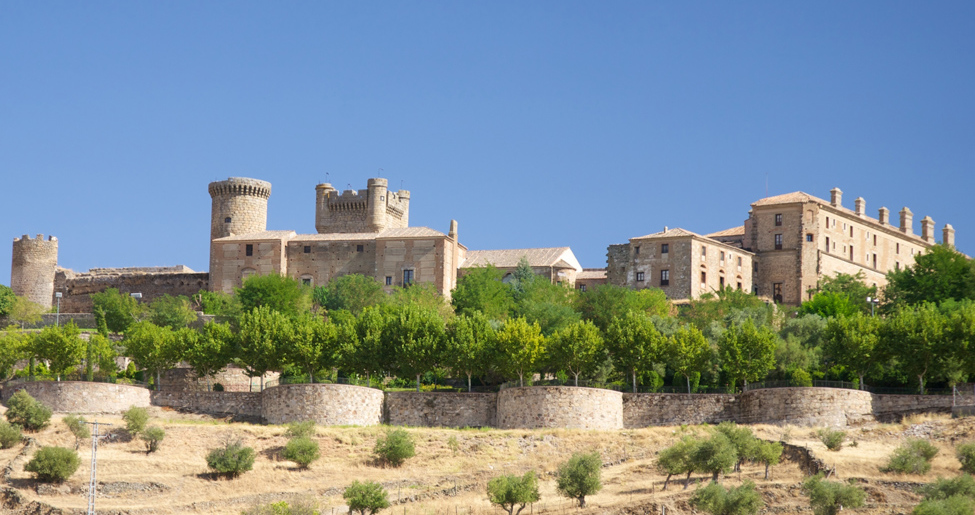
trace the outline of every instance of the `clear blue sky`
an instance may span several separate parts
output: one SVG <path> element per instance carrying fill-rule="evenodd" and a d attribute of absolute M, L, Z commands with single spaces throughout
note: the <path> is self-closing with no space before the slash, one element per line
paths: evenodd
<path fill-rule="evenodd" d="M 917 232 L 925 215 L 955 228 L 960 251 L 975 253 L 975 219 L 969 206 L 975 183 L 975 2 L 834 2 L 467 2 L 32 2 L 11 0 L 0 4 L 0 232 L 0 283 L 9 284 L 10 241 L 23 233 L 57 235 L 62 267 L 185 265 L 197 270 L 207 269 L 210 203 L 207 182 L 240 175 L 273 182 L 268 228 L 314 233 L 314 186 L 328 177 L 337 188 L 361 188 L 378 173 L 412 193 L 411 224 L 447 231 L 450 218 L 457 219 L 462 242 L 472 249 L 571 246 L 585 267 L 605 266 L 606 246 L 670 226 L 705 233 L 741 224 L 753 200 L 799 189 L 826 199 L 834 185 L 844 189 L 846 206 L 862 195 L 872 217 L 880 207 L 913 209 Z"/>

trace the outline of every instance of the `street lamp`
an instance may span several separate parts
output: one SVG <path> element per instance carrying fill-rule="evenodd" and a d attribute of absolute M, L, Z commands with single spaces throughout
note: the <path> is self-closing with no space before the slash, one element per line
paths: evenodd
<path fill-rule="evenodd" d="M 55 296 L 57 300 L 57 307 L 56 322 L 56 326 L 59 326 L 60 304 L 62 296 L 62 292 L 55 292 Z"/>
<path fill-rule="evenodd" d="M 879 299 L 875 297 L 870 297 L 869 295 L 866 299 L 866 300 L 871 306 L 871 316 L 875 316 L 875 306 L 879 303 Z"/>

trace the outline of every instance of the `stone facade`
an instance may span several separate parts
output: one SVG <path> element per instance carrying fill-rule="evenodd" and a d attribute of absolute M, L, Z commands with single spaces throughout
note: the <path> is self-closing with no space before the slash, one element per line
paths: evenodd
<path fill-rule="evenodd" d="M 150 391 L 152 405 L 168 407 L 189 412 L 211 414 L 209 415 L 244 417 L 258 419 L 262 418 L 262 392 L 226 392 L 186 391 L 163 390 L 163 391 Z"/>
<path fill-rule="evenodd" d="M 941 395 L 873 395 L 873 415 L 879 422 L 899 422 L 901 418 L 907 415 L 922 413 L 952 413 L 953 396 Z M 955 399 L 958 404 L 972 404 L 973 400 L 969 394 Z"/>
<path fill-rule="evenodd" d="M 92 310 L 91 294 L 101 292 L 111 288 L 117 289 L 123 294 L 138 293 L 142 294 L 141 303 L 149 303 L 163 295 L 191 297 L 200 291 L 208 288 L 209 278 L 208 273 L 199 273 L 181 265 L 171 267 L 123 268 L 108 268 L 92 269 L 85 273 L 78 273 L 68 269 L 59 268 L 54 278 L 53 290 L 62 293 L 61 306 L 61 313 L 86 313 Z"/>
<path fill-rule="evenodd" d="M 622 394 L 618 391 L 576 387 L 520 387 L 503 389 L 498 395 L 498 427 L 504 429 L 560 428 L 613 430 L 623 428 L 623 409 Z"/>
<path fill-rule="evenodd" d="M 729 394 L 674 394 L 652 393 L 623 393 L 623 428 L 639 428 L 653 426 L 687 424 L 714 424 L 726 421 L 739 421 L 740 415 L 738 395 Z"/>
<path fill-rule="evenodd" d="M 18 390 L 25 390 L 35 399 L 39 401 L 56 413 L 69 413 L 90 414 L 97 413 L 118 414 L 132 406 L 147 407 L 151 404 L 149 389 L 131 385 L 74 381 L 36 381 L 16 384 L 3 388 L 4 403 Z"/>
<path fill-rule="evenodd" d="M 275 386 L 267 389 L 262 394 L 262 416 L 267 423 L 278 424 L 308 420 L 314 420 L 317 424 L 328 425 L 352 425 L 363 426 L 376 425 L 382 422 L 384 395 L 380 390 L 358 386 L 335 384 L 296 384 Z"/>
<path fill-rule="evenodd" d="M 408 228 L 410 192 L 404 189 L 394 192 L 388 190 L 388 180 L 381 178 L 372 178 L 367 181 L 367 190 L 345 190 L 341 194 L 330 184 L 326 183 L 316 186 L 316 229 L 318 233 L 377 233 L 389 228 Z"/>
<path fill-rule="evenodd" d="M 754 390 L 739 394 L 740 414 L 739 422 L 753 424 L 759 423 L 772 424 L 792 424 L 802 426 L 829 426 L 842 427 L 859 424 L 873 420 L 874 396 L 868 392 L 855 390 L 824 388 L 780 388 Z"/>
<path fill-rule="evenodd" d="M 425 427 L 497 427 L 497 393 L 432 393 L 410 392 L 391 392 L 386 394 L 386 423 L 393 425 Z"/>
<path fill-rule="evenodd" d="M 13 242 L 11 274 L 11 288 L 16 295 L 22 296 L 44 308 L 51 308 L 54 297 L 54 277 L 57 269 L 58 249 L 58 239 L 50 235 L 45 241 L 43 235 L 39 234 L 33 239 L 26 235 L 21 238 L 15 238 Z"/>
<path fill-rule="evenodd" d="M 194 371 L 183 363 L 183 366 L 166 370 L 162 375 L 160 389 L 167 391 L 202 392 L 207 392 L 207 379 L 197 377 Z M 226 392 L 248 392 L 260 390 L 261 377 L 248 377 L 244 370 L 234 365 L 230 365 L 211 377 L 209 383 L 211 387 L 218 382 Z M 276 372 L 268 372 L 264 377 L 265 384 L 279 378 L 280 374 Z"/>
<path fill-rule="evenodd" d="M 268 199 L 271 193 L 271 183 L 264 181 L 240 177 L 209 183 L 208 190 L 212 199 L 210 239 L 211 243 L 210 262 L 210 272 L 214 269 L 214 258 L 220 256 L 214 250 L 212 241 L 237 234 L 259 233 L 266 230 Z"/>

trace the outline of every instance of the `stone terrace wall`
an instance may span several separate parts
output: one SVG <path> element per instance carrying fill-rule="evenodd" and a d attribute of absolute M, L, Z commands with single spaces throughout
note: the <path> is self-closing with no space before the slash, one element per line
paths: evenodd
<path fill-rule="evenodd" d="M 205 379 L 198 378 L 193 370 L 189 368 L 174 368 L 166 370 L 162 375 L 161 390 L 168 391 L 207 392 L 207 383 Z M 247 376 L 242 368 L 232 365 L 223 369 L 210 379 L 210 385 L 220 383 L 226 392 L 260 392 L 260 377 L 251 378 Z M 269 372 L 264 377 L 265 383 L 278 378 L 280 374 L 276 372 Z"/>
<path fill-rule="evenodd" d="M 739 395 L 740 413 L 739 423 L 793 424 L 803 426 L 816 426 L 825 425 L 841 427 L 866 422 L 873 420 L 873 400 L 871 394 L 863 391 L 829 388 L 777 388 L 748 391 Z"/>
<path fill-rule="evenodd" d="M 391 392 L 386 394 L 386 422 L 391 425 L 431 427 L 497 427 L 497 393 L 430 393 L 408 392 Z"/>
<path fill-rule="evenodd" d="M 262 394 L 258 392 L 198 392 L 168 391 L 151 391 L 151 403 L 156 406 L 163 406 L 198 413 L 222 416 L 230 415 L 239 417 L 260 418 L 262 414 Z"/>
<path fill-rule="evenodd" d="M 873 394 L 873 415 L 880 422 L 896 422 L 905 416 L 910 414 L 936 412 L 941 413 L 952 413 L 952 395 L 901 395 Z"/>
<path fill-rule="evenodd" d="M 639 428 L 651 426 L 687 424 L 719 423 L 725 421 L 736 421 L 740 417 L 738 396 L 730 394 L 674 394 L 652 393 L 622 393 L 623 428 Z"/>
<path fill-rule="evenodd" d="M 576 387 L 521 387 L 502 390 L 498 395 L 498 427 L 505 429 L 526 428 L 623 429 L 623 409 L 622 394 L 616 391 Z"/>
<path fill-rule="evenodd" d="M 66 381 L 35 381 L 12 385 L 3 389 L 4 402 L 18 390 L 24 389 L 33 397 L 57 413 L 103 413 L 118 414 L 132 406 L 145 407 L 150 406 L 150 391 L 142 387 L 119 384 Z"/>
<path fill-rule="evenodd" d="M 381 424 L 382 418 L 384 395 L 381 390 L 357 386 L 337 384 L 295 384 L 277 386 L 266 389 L 262 396 L 262 416 L 267 423 L 278 424 L 311 420 L 323 425 L 355 425 L 364 426 Z"/>

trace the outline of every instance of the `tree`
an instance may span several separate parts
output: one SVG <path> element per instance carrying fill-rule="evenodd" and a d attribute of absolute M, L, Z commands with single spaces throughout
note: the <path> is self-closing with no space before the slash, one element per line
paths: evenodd
<path fill-rule="evenodd" d="M 394 429 L 392 430 L 387 430 L 385 434 L 378 437 L 374 449 L 374 453 L 379 461 L 390 465 L 394 467 L 398 467 L 411 457 L 415 456 L 415 445 L 413 437 L 403 429 Z"/>
<path fill-rule="evenodd" d="M 356 480 L 348 487 L 343 491 L 343 497 L 346 501 L 349 507 L 350 512 L 357 512 L 361 515 L 373 515 L 383 509 L 389 507 L 389 503 L 387 493 L 381 484 L 372 481 L 360 482 Z"/>
<path fill-rule="evenodd" d="M 307 469 L 309 465 L 320 457 L 319 443 L 306 436 L 291 438 L 286 445 L 282 455 L 286 459 L 296 463 L 302 469 Z"/>
<path fill-rule="evenodd" d="M 468 392 L 472 391 L 472 376 L 484 372 L 489 363 L 489 352 L 495 345 L 496 335 L 486 315 L 477 310 L 471 313 L 464 313 L 456 317 L 448 323 L 446 341 L 448 346 L 444 355 L 446 364 L 456 372 L 467 376 Z"/>
<path fill-rule="evenodd" d="M 313 301 L 329 311 L 346 310 L 358 316 L 365 308 L 381 304 L 387 300 L 387 296 L 380 284 L 376 279 L 359 274 L 350 274 L 331 279 L 327 284 L 313 289 Z"/>
<path fill-rule="evenodd" d="M 864 376 L 870 372 L 881 362 L 880 331 L 880 319 L 857 312 L 849 316 L 839 316 L 828 319 L 824 335 L 826 346 L 825 352 L 827 359 L 856 373 L 859 378 L 859 388 L 864 389 Z"/>
<path fill-rule="evenodd" d="M 810 499 L 810 504 L 815 515 L 836 515 L 844 508 L 855 508 L 862 507 L 866 496 L 864 491 L 851 483 L 847 484 L 836 482 L 825 481 L 821 473 L 804 481 L 802 489 Z"/>
<path fill-rule="evenodd" d="M 183 350 L 183 356 L 198 377 L 206 378 L 207 391 L 211 390 L 211 378 L 230 362 L 230 352 L 235 344 L 235 336 L 228 324 L 221 324 L 214 322 L 207 322 L 201 330 L 198 338 L 194 339 Z"/>
<path fill-rule="evenodd" d="M 314 374 L 317 370 L 330 369 L 337 363 L 338 343 L 338 329 L 334 323 L 320 319 L 310 314 L 304 314 L 292 320 L 292 330 L 289 334 L 290 338 L 286 342 L 284 350 L 285 359 L 290 363 L 306 372 L 310 382 L 315 383 Z"/>
<path fill-rule="evenodd" d="M 723 433 L 715 432 L 707 439 L 700 442 L 695 448 L 691 460 L 695 471 L 704 472 L 712 474 L 712 481 L 717 482 L 719 474 L 729 472 L 739 459 L 734 445 Z"/>
<path fill-rule="evenodd" d="M 233 295 L 219 291 L 201 290 L 193 296 L 193 304 L 195 309 L 209 315 L 221 316 L 235 319 L 241 314 L 241 307 L 237 298 Z"/>
<path fill-rule="evenodd" d="M 311 307 L 311 297 L 309 288 L 302 285 L 298 280 L 274 273 L 266 275 L 254 275 L 245 279 L 242 287 L 236 289 L 236 296 L 244 313 L 248 313 L 259 307 L 266 307 L 273 311 L 281 313 L 288 317 L 293 317 L 309 311 Z"/>
<path fill-rule="evenodd" d="M 663 317 L 668 316 L 670 311 L 670 303 L 662 290 L 650 288 L 635 290 L 626 287 L 608 284 L 603 284 L 579 293 L 576 298 L 576 307 L 583 319 L 593 322 L 601 331 L 606 331 L 614 318 L 621 318 L 631 311 L 651 316 L 657 315 Z"/>
<path fill-rule="evenodd" d="M 89 438 L 91 436 L 87 421 L 83 416 L 68 415 L 63 418 L 62 421 L 75 438 L 75 446 L 74 450 L 78 450 L 81 440 Z"/>
<path fill-rule="evenodd" d="M 170 327 L 173 331 L 186 327 L 197 319 L 197 314 L 191 307 L 189 299 L 184 296 L 171 296 L 166 294 L 152 301 L 149 306 L 149 320 L 159 326 Z"/>
<path fill-rule="evenodd" d="M 22 329 L 28 324 L 35 324 L 41 321 L 41 315 L 44 311 L 40 305 L 30 301 L 26 297 L 16 296 L 7 316 L 9 320 L 20 325 Z"/>
<path fill-rule="evenodd" d="M 68 479 L 80 466 L 80 459 L 76 451 L 61 447 L 51 446 L 49 447 L 42 447 L 24 467 L 25 471 L 32 473 L 38 481 L 49 483 L 61 483 Z"/>
<path fill-rule="evenodd" d="M 90 294 L 93 305 L 93 313 L 103 313 L 105 322 L 109 330 L 116 333 L 123 333 L 138 320 L 143 310 L 135 298 L 121 293 L 115 288 L 110 288 L 102 292 Z"/>
<path fill-rule="evenodd" d="M 816 293 L 812 299 L 802 303 L 799 309 L 799 313 L 803 315 L 808 315 L 813 314 L 825 318 L 837 317 L 838 316 L 848 317 L 862 312 L 858 305 L 846 295 L 838 292 L 830 292 L 825 292 Z"/>
<path fill-rule="evenodd" d="M 728 286 L 713 293 L 702 294 L 699 298 L 691 300 L 685 307 L 681 308 L 681 318 L 694 325 L 704 332 L 714 322 L 721 322 L 731 318 L 736 314 L 746 313 L 757 320 L 758 325 L 765 325 L 770 321 L 775 311 L 774 306 L 766 305 L 764 301 L 755 295 Z"/>
<path fill-rule="evenodd" d="M 568 283 L 554 284 L 544 278 L 533 275 L 533 279 L 520 281 L 513 291 L 516 302 L 511 316 L 524 318 L 530 323 L 537 323 L 545 336 L 549 336 L 556 331 L 581 319 L 580 315 L 574 308 L 574 302 L 575 290 L 569 287 Z"/>
<path fill-rule="evenodd" d="M 260 377 L 262 391 L 264 387 L 264 377 L 269 371 L 280 370 L 285 360 L 282 352 L 285 343 L 291 339 L 292 326 L 286 315 L 274 310 L 269 305 L 263 305 L 252 309 L 240 316 L 236 352 L 235 353 L 238 360 L 250 377 Z"/>
<path fill-rule="evenodd" d="M 718 348 L 722 367 L 734 381 L 735 385 L 740 379 L 746 387 L 749 381 L 756 381 L 764 377 L 766 373 L 775 366 L 774 358 L 776 338 L 775 334 L 767 327 L 756 327 L 751 320 L 746 320 L 743 324 L 730 326 L 718 339 Z"/>
<path fill-rule="evenodd" d="M 170 368 L 180 361 L 179 342 L 174 332 L 169 327 L 160 327 L 148 321 L 141 321 L 132 325 L 127 332 L 122 344 L 126 351 L 126 355 L 130 357 L 143 369 L 156 378 L 156 390 L 160 389 L 161 371 Z"/>
<path fill-rule="evenodd" d="M 420 377 L 426 372 L 431 370 L 440 363 L 445 339 L 445 329 L 443 320 L 435 310 L 418 306 L 406 306 L 401 308 L 389 319 L 383 332 L 386 347 L 393 350 L 397 375 L 416 377 L 416 389 L 420 392 Z"/>
<path fill-rule="evenodd" d="M 585 497 L 597 493 L 602 487 L 600 476 L 602 461 L 598 452 L 588 453 L 575 453 L 569 461 L 560 466 L 557 472 L 557 491 L 565 497 L 578 500 L 580 509 L 585 507 Z"/>
<path fill-rule="evenodd" d="M 0 285 L 0 317 L 8 316 L 16 299 L 16 296 L 11 288 L 5 285 Z"/>
<path fill-rule="evenodd" d="M 26 358 L 29 351 L 28 337 L 22 332 L 15 330 L 7 329 L 0 331 L 0 380 L 6 379 L 13 371 L 14 366 L 22 359 Z"/>
<path fill-rule="evenodd" d="M 688 393 L 692 393 L 690 377 L 693 372 L 701 372 L 707 367 L 712 355 L 712 349 L 701 331 L 691 325 L 682 325 L 666 340 L 664 352 L 668 366 L 677 374 L 685 377 L 687 383 Z"/>
<path fill-rule="evenodd" d="M 9 423 L 19 426 L 28 431 L 36 431 L 46 426 L 49 422 L 52 415 L 52 410 L 32 397 L 29 393 L 24 390 L 17 390 L 7 401 L 7 409 L 5 416 Z"/>
<path fill-rule="evenodd" d="M 547 348 L 552 364 L 573 374 L 575 386 L 578 386 L 578 378 L 581 373 L 588 373 L 592 371 L 603 361 L 605 349 L 603 339 L 598 328 L 590 321 L 580 321 L 569 325 L 558 331 L 548 339 Z"/>
<path fill-rule="evenodd" d="M 252 469 L 256 456 L 253 448 L 244 446 L 242 441 L 232 439 L 225 442 L 223 446 L 209 451 L 206 457 L 206 461 L 208 466 L 216 476 L 225 476 L 229 478 L 233 478 L 237 477 L 243 473 Z"/>
<path fill-rule="evenodd" d="M 369 385 L 372 374 L 377 374 L 382 371 L 385 365 L 393 359 L 392 352 L 386 345 L 386 340 L 383 335 L 390 318 L 389 312 L 385 308 L 377 306 L 365 309 L 357 319 L 341 316 L 342 320 L 335 321 L 340 331 L 341 351 L 340 365 L 353 372 L 365 374 Z"/>
<path fill-rule="evenodd" d="M 741 486 L 727 489 L 716 483 L 712 483 L 694 493 L 689 504 L 713 515 L 756 515 L 764 505 L 761 495 L 756 491 L 754 483 L 746 480 Z"/>
<path fill-rule="evenodd" d="M 884 290 L 885 308 L 892 310 L 901 304 L 915 305 L 927 302 L 940 303 L 950 299 L 956 300 L 975 299 L 975 264 L 952 247 L 943 245 L 934 245 L 922 254 L 915 255 L 915 265 L 887 273 L 887 285 Z"/>
<path fill-rule="evenodd" d="M 933 303 L 924 303 L 915 307 L 903 307 L 887 318 L 880 331 L 880 340 L 885 349 L 898 359 L 899 368 L 905 373 L 918 379 L 919 393 L 924 394 L 925 379 L 933 370 L 946 369 L 952 356 L 949 350 L 951 343 L 950 332 L 946 332 L 946 319 Z"/>
<path fill-rule="evenodd" d="M 690 435 L 685 435 L 675 444 L 660 451 L 658 457 L 657 468 L 667 474 L 664 486 L 664 491 L 668 487 L 671 477 L 678 474 L 686 474 L 684 489 L 689 486 L 690 476 L 694 469 L 693 457 L 700 440 Z"/>
<path fill-rule="evenodd" d="M 783 447 L 782 443 L 778 442 L 764 441 L 757 441 L 752 448 L 752 454 L 750 459 L 765 466 L 765 472 L 764 479 L 769 480 L 769 470 L 771 466 L 778 464 L 781 458 Z"/>
<path fill-rule="evenodd" d="M 85 368 L 86 380 L 90 381 L 94 381 L 94 372 L 96 367 L 101 374 L 106 375 L 117 372 L 117 366 L 116 361 L 117 353 L 110 339 L 105 335 L 99 333 L 90 335 L 85 348 Z"/>
<path fill-rule="evenodd" d="M 649 370 L 655 362 L 659 362 L 662 355 L 665 338 L 656 328 L 651 319 L 644 314 L 630 311 L 621 318 L 616 318 L 611 322 L 606 335 L 606 345 L 613 362 L 614 367 L 620 372 L 631 376 L 634 394 L 637 390 L 637 371 Z"/>
<path fill-rule="evenodd" d="M 517 374 L 519 378 L 519 385 L 524 387 L 524 376 L 533 372 L 536 365 L 544 354 L 546 340 L 542 333 L 541 329 L 537 323 L 530 324 L 523 318 L 508 318 L 497 333 L 497 356 L 501 359 L 503 368 L 509 373 Z"/>
<path fill-rule="evenodd" d="M 503 272 L 490 264 L 484 267 L 476 267 L 465 270 L 464 274 L 458 278 L 456 287 L 451 294 L 451 302 L 458 315 L 472 315 L 476 312 L 481 312 L 488 318 L 494 320 L 502 320 L 506 318 L 513 307 L 514 301 L 511 288 L 502 281 Z"/>
<path fill-rule="evenodd" d="M 871 305 L 867 301 L 868 297 L 874 299 L 878 297 L 877 286 L 866 286 L 864 271 L 860 270 L 856 275 L 837 273 L 831 277 L 822 277 L 819 281 L 816 288 L 810 289 L 808 293 L 814 293 L 811 303 L 803 303 L 799 311 L 804 314 L 818 314 L 825 318 L 839 314 L 850 316 L 857 312 L 867 314 L 871 312 Z M 825 296 L 821 299 L 816 299 L 821 295 Z"/>
<path fill-rule="evenodd" d="M 741 466 L 744 462 L 752 457 L 753 453 L 753 449 L 757 446 L 758 440 L 754 435 L 750 428 L 738 425 L 734 422 L 725 421 L 716 426 L 715 430 L 727 437 L 729 441 L 733 446 L 738 458 L 734 466 L 735 472 L 740 472 Z"/>
<path fill-rule="evenodd" d="M 504 475 L 491 479 L 487 486 L 489 501 L 505 510 L 510 515 L 519 515 L 528 504 L 536 502 L 540 499 L 538 480 L 534 471 L 528 471 L 523 476 L 511 475 Z M 514 511 L 517 506 L 518 510 Z"/>
<path fill-rule="evenodd" d="M 60 380 L 61 376 L 76 368 L 81 362 L 84 356 L 86 344 L 80 337 L 80 331 L 72 320 L 61 326 L 48 326 L 33 338 L 33 346 L 35 355 L 40 359 L 47 361 L 50 371 Z"/>
<path fill-rule="evenodd" d="M 418 283 L 412 284 L 407 287 L 396 287 L 389 298 L 389 302 L 394 310 L 403 308 L 407 306 L 413 306 L 418 307 L 436 312 L 441 319 L 447 320 L 454 315 L 452 307 L 432 283 Z"/>
<path fill-rule="evenodd" d="M 165 432 L 164 429 L 158 426 L 149 426 L 139 433 L 139 438 L 142 440 L 146 447 L 146 453 L 149 454 L 157 451 L 161 443 L 165 436 Z"/>

